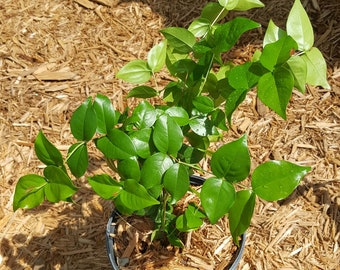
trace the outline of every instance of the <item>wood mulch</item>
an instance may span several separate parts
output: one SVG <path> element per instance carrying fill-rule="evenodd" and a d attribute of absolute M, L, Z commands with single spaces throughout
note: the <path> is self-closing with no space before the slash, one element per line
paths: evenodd
<path fill-rule="evenodd" d="M 206 1 L 182 0 L 146 0 L 142 1 L 116 0 L 29 0 L 1 0 L 0 9 L 0 222 L 0 269 L 110 269 L 106 253 L 104 234 L 107 220 L 112 209 L 112 204 L 100 199 L 86 186 L 79 191 L 73 205 L 62 203 L 55 205 L 45 203 L 37 209 L 12 211 L 13 191 L 19 177 L 28 173 L 41 173 L 41 165 L 35 156 L 33 146 L 34 139 L 40 129 L 65 153 L 72 141 L 68 124 L 71 113 L 87 96 L 102 93 L 109 96 L 118 110 L 135 101 L 124 98 L 130 86 L 115 78 L 115 73 L 128 61 L 136 58 L 145 59 L 147 51 L 162 38 L 158 31 L 166 25 L 186 25 L 200 13 L 200 9 Z M 270 203 L 259 200 L 248 234 L 246 248 L 239 269 L 339 269 L 340 253 L 340 91 L 340 2 L 336 0 L 303 0 L 314 27 L 316 35 L 315 42 L 325 56 L 328 66 L 328 77 L 332 90 L 308 87 L 305 95 L 294 92 L 285 121 L 256 103 L 256 93 L 251 93 L 233 117 L 234 128 L 228 133 L 226 140 L 230 140 L 244 133 L 248 134 L 249 145 L 254 165 L 272 158 L 288 160 L 299 164 L 312 166 L 312 170 L 289 199 L 276 203 Z M 265 0 L 266 8 L 249 12 L 253 19 L 259 21 L 265 27 L 270 17 L 274 17 L 274 22 L 282 27 L 293 1 Z M 247 58 L 263 33 L 254 31 L 244 39 L 232 53 L 241 59 Z M 98 159 L 93 159 L 92 171 L 107 170 Z"/>

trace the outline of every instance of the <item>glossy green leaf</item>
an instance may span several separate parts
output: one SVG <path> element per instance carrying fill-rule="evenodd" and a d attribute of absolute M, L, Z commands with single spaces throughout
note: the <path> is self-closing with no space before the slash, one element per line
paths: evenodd
<path fill-rule="evenodd" d="M 268 201 L 274 201 L 283 199 L 288 197 L 294 190 L 298 185 L 301 180 L 311 169 L 310 167 L 301 166 L 291 163 L 287 161 L 268 161 L 258 166 L 254 171 L 252 177 L 252 187 L 254 192 L 261 198 Z"/>
<path fill-rule="evenodd" d="M 172 201 L 175 202 L 181 199 L 187 191 L 188 191 L 190 182 L 189 179 L 189 175 L 187 167 L 181 164 L 177 163 L 175 163 L 169 168 L 168 168 L 164 174 L 163 181 L 164 188 L 169 192 L 172 197 Z"/>
<path fill-rule="evenodd" d="M 327 67 L 326 62 L 321 52 L 317 48 L 313 47 L 310 51 L 305 52 L 301 57 L 306 63 L 307 67 L 307 78 L 306 80 L 308 84 L 315 86 L 320 86 L 326 89 L 330 89 L 330 86 L 327 81 Z"/>
<path fill-rule="evenodd" d="M 256 65 L 250 62 L 248 62 L 234 67 L 229 71 L 228 76 L 228 81 L 231 87 L 235 89 L 249 89 L 255 86 L 258 80 L 258 75 L 252 72 L 252 67 L 253 69 Z"/>
<path fill-rule="evenodd" d="M 239 1 L 243 1 L 241 0 L 218 0 L 219 4 L 223 7 L 228 10 L 233 10 L 237 5 Z"/>
<path fill-rule="evenodd" d="M 133 123 L 140 129 L 148 128 L 154 125 L 157 115 L 155 108 L 148 102 L 147 101 L 143 101 L 138 104 L 138 105 L 134 110 L 131 117 L 129 121 Z"/>
<path fill-rule="evenodd" d="M 263 103 L 274 111 L 284 119 L 286 119 L 286 108 L 288 103 L 291 96 L 294 85 L 294 78 L 290 70 L 283 67 L 280 67 L 275 69 L 273 73 L 268 73 L 264 75 L 259 79 L 258 86 L 258 96 Z"/>
<path fill-rule="evenodd" d="M 167 40 L 169 45 L 176 49 L 177 52 L 184 53 L 188 53 L 192 51 L 192 47 L 196 42 L 195 36 L 188 30 L 184 28 L 176 27 L 169 27 L 160 31 L 165 37 Z"/>
<path fill-rule="evenodd" d="M 213 125 L 222 130 L 227 131 L 228 129 L 227 124 L 226 126 L 227 119 L 224 111 L 220 109 L 217 109 L 211 113 L 211 118 Z"/>
<path fill-rule="evenodd" d="M 20 208 L 28 209 L 33 208 L 39 205 L 43 202 L 45 197 L 44 188 L 47 184 L 47 182 L 45 178 L 38 175 L 33 174 L 29 174 L 21 177 L 16 185 L 15 190 L 13 201 L 13 210 L 15 211 Z"/>
<path fill-rule="evenodd" d="M 165 39 L 158 44 L 154 46 L 153 47 L 149 52 L 148 55 L 147 62 L 152 72 L 157 72 L 161 70 L 165 64 L 166 54 L 167 43 Z"/>
<path fill-rule="evenodd" d="M 100 174 L 102 175 L 97 175 L 88 178 L 88 181 L 93 190 L 101 197 L 108 200 L 112 199 L 118 196 L 122 189 L 123 189 L 122 184 L 111 178 L 109 175 L 105 174 Z"/>
<path fill-rule="evenodd" d="M 220 21 L 221 20 L 227 15 L 228 11 L 218 3 L 216 2 L 210 2 L 206 4 L 202 10 L 201 15 L 200 17 L 206 19 L 211 23 L 215 22 L 215 23 Z"/>
<path fill-rule="evenodd" d="M 116 75 L 117 78 L 132 83 L 137 83 L 135 84 L 143 83 L 147 82 L 150 78 L 152 74 L 152 72 L 146 61 L 140 60 L 133 60 L 122 67 Z"/>
<path fill-rule="evenodd" d="M 195 164 L 199 162 L 204 157 L 205 153 L 203 150 L 200 150 L 194 147 L 183 145 L 179 152 L 178 157 L 181 160 L 187 163 L 191 164 Z"/>
<path fill-rule="evenodd" d="M 131 157 L 127 159 L 125 159 L 123 160 L 118 162 L 118 172 L 122 179 L 133 179 L 139 181 L 141 173 L 140 172 L 140 167 L 138 161 L 136 157 Z"/>
<path fill-rule="evenodd" d="M 36 155 L 37 155 L 38 159 L 46 165 L 64 166 L 63 165 L 63 160 L 62 156 L 60 152 L 45 136 L 42 131 L 39 131 L 39 132 L 35 140 L 34 146 Z"/>
<path fill-rule="evenodd" d="M 189 31 L 196 37 L 201 37 L 205 35 L 209 30 L 211 26 L 211 22 L 207 19 L 203 18 L 198 18 L 193 21 L 188 28 Z"/>
<path fill-rule="evenodd" d="M 178 216 L 176 220 L 176 227 L 179 231 L 184 232 L 188 232 L 194 230 L 195 230 L 201 227 L 203 223 L 203 218 L 207 217 L 195 206 L 191 204 L 189 204 L 183 215 Z"/>
<path fill-rule="evenodd" d="M 73 112 L 70 122 L 71 131 L 73 135 L 77 140 L 82 141 L 87 141 L 91 140 L 96 131 L 97 127 L 97 117 L 94 108 L 93 109 L 92 99 L 93 98 L 89 97 Z"/>
<path fill-rule="evenodd" d="M 244 135 L 237 140 L 233 141 L 222 146 L 215 152 L 213 154 L 211 160 L 211 167 L 212 171 L 217 177 L 224 178 L 229 182 L 238 182 L 243 180 L 249 175 L 250 169 L 250 157 L 247 145 L 247 139 L 246 135 Z"/>
<path fill-rule="evenodd" d="M 140 98 L 149 98 L 154 97 L 158 95 L 158 92 L 153 88 L 148 86 L 144 86 L 138 86 L 130 90 L 127 96 L 127 98 L 133 97 Z"/>
<path fill-rule="evenodd" d="M 241 89 L 231 89 L 227 92 L 223 93 L 223 97 L 224 96 L 226 100 L 225 105 L 225 112 L 229 123 L 231 123 L 232 114 L 244 100 L 248 91 L 248 89 L 244 89 L 240 88 Z"/>
<path fill-rule="evenodd" d="M 164 153 L 168 153 L 175 156 L 181 147 L 183 140 L 183 134 L 181 129 L 179 125 L 169 116 L 165 114 L 159 117 L 159 119 L 155 122 L 153 134 L 153 141 L 156 147 L 160 152 Z"/>
<path fill-rule="evenodd" d="M 121 160 L 137 155 L 135 147 L 129 136 L 120 130 L 118 129 L 112 129 L 107 136 L 96 139 L 95 143 L 97 147 L 107 158 L 113 159 L 117 159 Z"/>
<path fill-rule="evenodd" d="M 282 38 L 286 37 L 287 35 L 287 33 L 283 30 L 276 26 L 274 22 L 270 19 L 263 41 L 263 47 L 264 47 L 268 44 L 274 43 L 275 42 Z"/>
<path fill-rule="evenodd" d="M 288 35 L 292 36 L 297 43 L 299 51 L 307 51 L 311 49 L 314 43 L 314 35 L 313 28 L 309 19 L 308 15 L 305 10 L 300 1 L 301 0 L 295 0 L 293 5 L 288 16 L 286 26 Z"/>
<path fill-rule="evenodd" d="M 87 146 L 84 142 L 80 142 L 72 145 L 69 149 L 68 154 L 67 163 L 73 175 L 79 178 L 80 177 L 86 172 L 88 165 L 88 155 Z"/>
<path fill-rule="evenodd" d="M 123 190 L 120 191 L 119 197 L 122 203 L 129 208 L 135 211 L 137 211 L 145 208 L 150 206 L 159 204 L 159 201 L 152 197 L 143 186 L 133 179 L 128 179 L 124 181 L 124 185 Z"/>
<path fill-rule="evenodd" d="M 166 109 L 165 113 L 169 115 L 172 119 L 176 121 L 176 123 L 180 126 L 184 126 L 188 124 L 189 120 L 189 116 L 187 112 L 184 108 L 174 106 L 167 109 Z"/>
<path fill-rule="evenodd" d="M 261 1 L 257 0 L 239 0 L 237 4 L 233 9 L 234 10 L 241 11 L 245 11 L 253 8 L 257 8 L 264 7 L 264 5 Z"/>
<path fill-rule="evenodd" d="M 215 45 L 214 51 L 216 55 L 222 52 L 225 52 L 231 49 L 236 43 L 242 34 L 247 31 L 253 29 L 260 27 L 261 25 L 249 19 L 241 17 L 238 17 L 222 25 L 218 25 L 214 33 Z"/>
<path fill-rule="evenodd" d="M 163 175 L 167 169 L 171 167 L 173 163 L 172 159 L 167 155 L 163 153 L 157 153 L 155 154 L 146 159 L 146 160 L 143 165 L 141 171 L 141 179 L 140 181 L 143 186 L 147 189 L 149 189 L 153 187 L 161 184 Z"/>
<path fill-rule="evenodd" d="M 201 190 L 200 197 L 203 208 L 207 216 L 212 224 L 214 224 L 223 216 L 228 213 L 229 209 L 231 208 L 234 203 L 235 199 L 235 191 L 234 186 L 230 183 L 222 179 L 218 178 L 208 178 L 204 183 Z"/>
<path fill-rule="evenodd" d="M 109 98 L 106 96 L 99 94 L 98 93 L 93 103 L 93 107 L 96 114 L 97 120 L 97 132 L 103 134 L 107 134 L 109 130 L 111 130 L 118 122 L 120 115 L 119 111 L 115 111 L 115 110 Z"/>
<path fill-rule="evenodd" d="M 71 180 L 67 174 L 61 169 L 58 167 L 51 165 L 47 166 L 44 170 L 44 175 L 48 182 L 44 189 L 46 198 L 51 202 L 67 201 L 77 190 L 77 189 L 73 184 Z"/>
<path fill-rule="evenodd" d="M 144 128 L 144 129 L 133 131 L 129 134 L 130 138 L 135 146 L 136 152 L 138 156 L 145 159 L 151 155 L 150 142 L 151 135 L 152 129 L 150 128 Z"/>
<path fill-rule="evenodd" d="M 236 193 L 235 201 L 232 207 L 230 208 L 228 217 L 229 219 L 229 225 L 230 229 L 235 245 L 239 245 L 239 237 L 249 228 L 255 205 L 255 200 L 256 198 L 255 193 L 250 190 L 241 190 Z"/>
<path fill-rule="evenodd" d="M 288 65 L 294 77 L 294 87 L 298 89 L 301 93 L 305 93 L 305 87 L 307 80 L 307 65 L 303 58 L 299 56 L 292 56 L 287 62 Z"/>
<path fill-rule="evenodd" d="M 214 109 L 214 103 L 212 99 L 206 96 L 198 96 L 193 99 L 193 104 L 198 111 L 204 113 L 209 113 L 213 111 Z"/>
<path fill-rule="evenodd" d="M 266 68 L 271 71 L 273 71 L 275 67 L 281 65 L 286 62 L 288 61 L 288 60 L 291 56 L 291 51 L 297 49 L 297 45 L 295 41 L 289 36 L 286 36 L 281 38 L 277 41 L 273 43 L 267 44 L 264 48 L 262 53 L 260 57 L 260 61 L 262 65 Z"/>
<path fill-rule="evenodd" d="M 189 120 L 189 125 L 193 132 L 201 136 L 207 136 L 212 134 L 213 132 L 213 126 L 211 121 L 206 115 L 202 114 L 203 115 L 197 115 L 193 117 L 193 118 Z"/>

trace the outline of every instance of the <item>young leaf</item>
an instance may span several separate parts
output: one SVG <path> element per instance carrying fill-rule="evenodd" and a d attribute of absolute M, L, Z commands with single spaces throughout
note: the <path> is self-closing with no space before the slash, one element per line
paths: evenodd
<path fill-rule="evenodd" d="M 166 115 L 159 116 L 161 117 L 155 122 L 153 134 L 153 141 L 157 149 L 164 154 L 168 153 L 175 156 L 181 147 L 183 140 L 183 134 L 181 129 L 179 125 L 170 116 Z"/>
<path fill-rule="evenodd" d="M 175 202 L 181 199 L 188 190 L 190 182 L 189 179 L 189 175 L 187 167 L 181 164 L 177 163 L 176 163 L 166 170 L 165 174 L 164 172 L 163 182 L 165 189 L 169 192 L 172 197 L 172 202 Z"/>
<path fill-rule="evenodd" d="M 284 119 L 286 119 L 286 108 L 292 93 L 293 88 L 294 84 L 294 78 L 290 70 L 283 67 L 277 67 L 273 73 L 268 73 L 264 75 L 259 79 L 258 86 L 258 96 L 263 103 L 274 111 Z"/>
<path fill-rule="evenodd" d="M 144 129 L 133 131 L 129 134 L 130 138 L 135 146 L 136 152 L 138 156 L 145 159 L 149 157 L 151 155 L 150 142 L 149 144 L 150 141 L 152 129 L 150 128 L 144 128 Z"/>
<path fill-rule="evenodd" d="M 214 103 L 212 99 L 206 96 L 198 96 L 193 99 L 193 104 L 198 111 L 204 113 L 209 113 L 213 111 L 214 109 Z"/>
<path fill-rule="evenodd" d="M 113 179 L 108 175 L 107 174 L 103 174 L 101 175 L 97 175 L 88 178 L 88 181 L 93 190 L 101 197 L 108 200 L 112 199 L 118 196 L 122 189 L 123 189 L 122 184 Z"/>
<path fill-rule="evenodd" d="M 189 116 L 186 110 L 181 107 L 179 107 L 173 106 L 175 107 L 171 107 L 167 109 L 166 109 L 165 113 L 169 115 L 172 119 L 176 121 L 176 123 L 180 126 L 184 126 L 188 124 L 189 120 Z"/>
<path fill-rule="evenodd" d="M 230 183 L 222 179 L 218 178 L 208 178 L 204 183 L 201 190 L 200 197 L 203 208 L 207 216 L 212 224 L 214 224 L 223 216 L 228 213 L 229 209 L 231 208 L 234 203 L 235 199 L 235 191 L 234 186 Z"/>
<path fill-rule="evenodd" d="M 123 190 L 120 191 L 119 197 L 122 203 L 127 207 L 132 210 L 137 211 L 145 208 L 150 206 L 159 204 L 159 201 L 152 197 L 143 186 L 139 184 L 136 180 L 132 179 L 128 179 L 124 181 L 124 185 Z"/>
<path fill-rule="evenodd" d="M 282 38 L 286 37 L 287 35 L 287 33 L 283 30 L 276 26 L 274 22 L 270 19 L 263 41 L 263 47 L 264 47 L 268 44 L 274 43 L 275 42 Z"/>
<path fill-rule="evenodd" d="M 97 127 L 97 119 L 96 114 L 93 108 L 92 101 L 91 103 L 92 99 L 93 98 L 89 97 L 73 112 L 70 122 L 71 131 L 73 135 L 77 140 L 82 141 L 87 141 L 91 140 L 96 131 Z"/>
<path fill-rule="evenodd" d="M 45 136 L 42 131 L 39 131 L 34 144 L 36 154 L 39 160 L 45 164 L 46 165 L 53 165 L 62 167 L 63 165 L 63 160 L 62 156 L 60 152 Z"/>
<path fill-rule="evenodd" d="M 211 26 L 210 22 L 208 19 L 202 18 L 198 18 L 193 21 L 188 28 L 189 31 L 196 37 L 201 37 L 205 35 L 209 30 Z"/>
<path fill-rule="evenodd" d="M 327 76 L 327 68 L 325 60 L 321 53 L 317 48 L 313 47 L 310 51 L 305 52 L 301 57 L 306 63 L 307 67 L 307 80 L 306 78 L 307 83 L 314 86 L 318 86 L 318 85 L 326 89 L 330 89 L 330 85 L 328 84 L 326 74 Z"/>
<path fill-rule="evenodd" d="M 239 0 L 237 4 L 233 9 L 234 10 L 241 11 L 245 11 L 253 8 L 257 8 L 264 7 L 264 5 L 261 1 L 257 0 Z"/>
<path fill-rule="evenodd" d="M 228 10 L 233 10 L 237 5 L 239 1 L 243 1 L 241 0 L 218 0 L 219 4 L 223 7 Z"/>
<path fill-rule="evenodd" d="M 139 181 L 140 179 L 140 169 L 138 161 L 136 157 L 131 157 L 118 162 L 118 170 L 119 174 L 122 178 L 123 179 L 133 179 Z"/>
<path fill-rule="evenodd" d="M 51 165 L 47 166 L 44 170 L 44 175 L 47 180 L 48 184 L 44 187 L 45 194 L 47 199 L 51 202 L 67 201 L 77 190 L 77 189 L 73 184 L 71 180 L 67 174 L 61 169 L 58 167 Z"/>
<path fill-rule="evenodd" d="M 184 28 L 176 27 L 169 27 L 160 31 L 165 37 L 168 41 L 169 45 L 176 49 L 177 52 L 186 54 L 187 53 L 191 52 L 193 47 L 196 42 L 195 36 L 188 30 Z"/>
<path fill-rule="evenodd" d="M 109 130 L 111 130 L 118 122 L 119 116 L 120 118 L 120 113 L 114 109 L 114 108 L 111 102 L 108 97 L 100 94 L 97 94 L 97 95 L 94 101 L 93 106 L 97 119 L 97 132 L 103 134 L 107 134 Z"/>
<path fill-rule="evenodd" d="M 140 98 L 149 98 L 154 97 L 158 95 L 158 92 L 153 88 L 148 86 L 144 86 L 138 86 L 130 90 L 127 96 L 127 98 L 133 97 Z"/>
<path fill-rule="evenodd" d="M 133 60 L 122 67 L 116 75 L 117 78 L 132 83 L 138 84 L 147 82 L 150 78 L 152 74 L 152 72 L 146 61 L 140 60 Z"/>
<path fill-rule="evenodd" d="M 160 184 L 161 184 L 162 178 L 165 171 L 173 165 L 172 159 L 167 155 L 159 152 L 155 154 L 146 159 L 141 170 L 141 179 L 140 181 L 143 186 L 147 189 L 149 189 Z"/>
<path fill-rule="evenodd" d="M 292 8 L 288 16 L 286 26 L 288 35 L 292 36 L 295 41 L 296 41 L 298 45 L 298 49 L 301 51 L 307 51 L 311 49 L 314 43 L 314 37 L 313 28 L 309 19 L 308 15 L 302 5 L 300 0 L 295 0 Z"/>
<path fill-rule="evenodd" d="M 47 184 L 46 178 L 33 174 L 29 174 L 21 177 L 16 185 L 13 202 L 13 210 L 15 211 L 19 208 L 29 209 L 35 207 L 39 205 L 43 202 L 45 197 L 44 188 Z"/>
<path fill-rule="evenodd" d="M 299 56 L 292 56 L 287 62 L 288 65 L 294 77 L 294 87 L 298 89 L 301 93 L 305 93 L 305 87 L 307 80 L 307 65 L 303 58 Z"/>
<path fill-rule="evenodd" d="M 253 215 L 255 204 L 255 197 L 256 199 L 255 193 L 250 190 L 241 190 L 236 193 L 235 204 L 230 208 L 228 218 L 229 218 L 229 222 L 230 230 L 235 244 L 239 246 L 239 236 L 243 234 L 248 228 L 250 224 L 251 219 Z"/>
<path fill-rule="evenodd" d="M 229 182 L 233 183 L 241 181 L 245 179 L 249 175 L 250 169 L 250 157 L 247 145 L 247 139 L 245 134 L 242 137 L 234 141 L 224 145 L 214 152 L 211 159 L 211 167 L 212 171 L 217 177 L 224 178 Z"/>
<path fill-rule="evenodd" d="M 197 207 L 191 204 L 189 204 L 183 215 L 178 216 L 176 220 L 176 227 L 179 231 L 183 232 L 187 232 L 198 229 L 203 224 L 203 220 L 202 219 L 206 217 Z"/>
<path fill-rule="evenodd" d="M 97 147 L 107 158 L 114 159 L 122 160 L 136 155 L 136 150 L 134 145 L 129 136 L 122 131 L 118 129 L 112 129 L 108 135 L 95 140 L 95 143 Z"/>
<path fill-rule="evenodd" d="M 67 163 L 73 175 L 79 178 L 80 177 L 86 172 L 88 165 L 88 155 L 87 146 L 84 142 L 80 142 L 72 145 L 69 149 L 68 154 Z"/>
<path fill-rule="evenodd" d="M 161 70 L 165 64 L 166 54 L 167 43 L 165 39 L 158 44 L 153 47 L 149 52 L 148 55 L 147 62 L 153 73 L 157 72 Z"/>
<path fill-rule="evenodd" d="M 252 187 L 254 192 L 261 198 L 268 201 L 274 201 L 283 199 L 289 196 L 295 189 L 298 185 L 301 180 L 311 169 L 310 167 L 301 166 L 291 163 L 287 161 L 268 161 L 258 166 L 254 171 L 252 177 Z"/>

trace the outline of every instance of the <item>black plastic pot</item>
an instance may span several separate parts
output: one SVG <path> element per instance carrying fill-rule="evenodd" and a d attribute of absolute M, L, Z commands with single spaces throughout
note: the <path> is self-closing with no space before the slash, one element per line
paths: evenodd
<path fill-rule="evenodd" d="M 106 244 L 108 256 L 113 269 L 115 270 L 119 270 L 119 268 L 114 251 L 114 239 L 112 236 L 115 232 L 115 225 L 114 225 L 117 219 L 117 212 L 114 210 L 111 215 L 108 221 L 106 231 Z M 232 264 L 229 268 L 225 268 L 225 270 L 236 270 L 242 257 L 244 251 L 246 239 L 246 237 L 245 233 L 241 236 L 240 245 L 240 246 L 236 253 L 234 260 Z M 204 178 L 197 176 L 194 175 L 190 176 L 190 183 L 197 186 L 202 185 L 205 180 Z"/>

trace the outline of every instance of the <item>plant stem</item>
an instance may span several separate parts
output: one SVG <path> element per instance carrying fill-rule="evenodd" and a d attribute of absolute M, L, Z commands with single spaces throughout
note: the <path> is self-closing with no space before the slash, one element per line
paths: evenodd
<path fill-rule="evenodd" d="M 161 222 L 161 226 L 160 230 L 161 232 L 165 232 L 166 221 L 166 217 L 167 203 L 169 196 L 168 192 L 166 192 L 163 188 L 162 201 L 162 205 Z"/>

